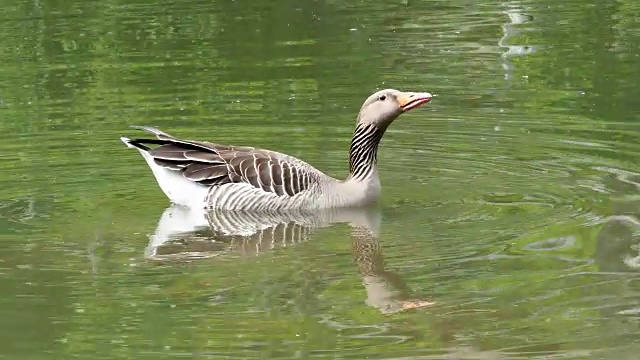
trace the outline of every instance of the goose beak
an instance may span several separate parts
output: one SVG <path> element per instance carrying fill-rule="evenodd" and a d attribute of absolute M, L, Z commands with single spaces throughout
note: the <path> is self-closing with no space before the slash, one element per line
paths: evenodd
<path fill-rule="evenodd" d="M 413 92 L 406 92 L 400 94 L 397 98 L 399 103 L 400 109 L 404 112 L 408 111 L 419 106 L 428 102 L 432 99 L 432 94 L 425 92 L 421 93 Z"/>

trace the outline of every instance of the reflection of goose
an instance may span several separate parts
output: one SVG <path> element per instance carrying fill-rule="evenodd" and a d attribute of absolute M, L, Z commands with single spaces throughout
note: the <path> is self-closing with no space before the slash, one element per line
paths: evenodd
<path fill-rule="evenodd" d="M 525 13 L 525 9 L 516 1 L 510 1 L 502 4 L 506 9 L 502 12 L 509 17 L 509 23 L 502 24 L 503 37 L 499 39 L 498 46 L 507 49 L 502 55 L 504 60 L 503 64 L 503 68 L 505 71 L 505 80 L 509 80 L 511 76 L 510 73 L 512 67 L 508 59 L 513 56 L 521 56 L 529 54 L 535 51 L 534 46 L 524 45 L 507 45 L 507 39 L 512 36 L 518 33 L 517 29 L 512 25 L 517 25 L 532 21 L 533 17 Z"/>
<path fill-rule="evenodd" d="M 402 310 L 427 306 L 431 305 L 434 303 L 421 299 L 411 299 L 410 296 L 411 291 L 401 277 L 396 273 L 391 272 L 384 269 L 384 262 L 379 241 L 379 237 L 374 235 L 370 229 L 365 227 L 353 227 L 351 233 L 352 245 L 357 265 L 363 278 L 363 282 L 367 292 L 367 303 L 385 313 L 392 313 Z"/>
<path fill-rule="evenodd" d="M 625 279 L 630 281 L 622 281 L 625 285 L 613 293 L 608 293 L 613 297 L 607 299 L 602 305 L 600 310 L 606 319 L 614 314 L 636 317 L 640 314 L 640 308 L 638 304 L 638 281 L 629 280 L 635 277 L 631 274 L 640 272 L 640 199 L 637 194 L 640 187 L 640 175 L 616 169 L 599 168 L 612 174 L 605 178 L 602 185 L 614 193 L 615 197 L 611 199 L 611 215 L 607 217 L 596 238 L 596 246 L 594 258 L 600 272 L 623 275 L 618 279 Z M 623 328 L 622 324 L 615 325 Z"/>
<path fill-rule="evenodd" d="M 367 98 L 359 113 L 349 152 L 349 177 L 345 180 L 339 180 L 327 175 L 303 161 L 288 155 L 264 149 L 222 145 L 205 142 L 179 139 L 161 131 L 150 127 L 136 127 L 155 135 L 156 139 L 136 139 L 120 138 L 126 145 L 139 151 L 151 169 L 160 187 L 173 203 L 199 208 L 205 207 L 232 210 L 311 209 L 370 205 L 380 197 L 380 184 L 377 168 L 377 151 L 379 143 L 388 126 L 403 113 L 430 101 L 431 93 L 401 92 L 390 88 L 376 92 Z"/>
<path fill-rule="evenodd" d="M 640 214 L 640 201 L 637 199 L 623 199 L 614 200 L 613 205 L 613 209 L 614 215 L 609 216 L 597 236 L 596 254 L 595 259 L 600 266 L 600 270 L 609 272 L 628 271 L 640 271 L 640 221 L 638 217 Z"/>
<path fill-rule="evenodd" d="M 319 211 L 306 211 L 232 212 L 214 211 L 204 212 L 173 204 L 163 214 L 146 250 L 146 257 L 154 260 L 207 258 L 233 253 L 245 255 L 256 255 L 274 248 L 290 246 L 308 239 L 311 232 L 315 229 L 338 223 L 348 223 L 351 227 L 352 245 L 367 293 L 367 303 L 385 313 L 432 305 L 428 301 L 410 298 L 410 290 L 398 275 L 385 270 L 379 241 L 380 211 L 374 208 L 364 209 L 330 209 Z"/>
<path fill-rule="evenodd" d="M 612 169 L 606 169 L 612 175 L 604 179 L 606 186 L 618 194 L 617 198 L 612 199 L 612 215 L 607 220 L 597 236 L 597 241 L 595 258 L 600 267 L 601 271 L 613 272 L 624 271 L 640 271 L 640 198 L 628 194 L 637 194 L 640 187 L 640 175 Z"/>
<path fill-rule="evenodd" d="M 616 216 L 610 216 L 597 236 L 596 260 L 600 265 L 600 270 L 609 272 L 626 271 L 636 271 L 640 270 L 640 222 L 635 216 L 625 215 L 618 215 Z"/>

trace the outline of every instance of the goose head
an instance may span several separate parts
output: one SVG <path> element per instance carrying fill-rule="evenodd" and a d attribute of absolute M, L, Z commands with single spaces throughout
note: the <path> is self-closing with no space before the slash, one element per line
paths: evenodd
<path fill-rule="evenodd" d="M 384 130 L 396 119 L 403 113 L 420 106 L 428 102 L 432 99 L 432 94 L 425 92 L 404 92 L 393 89 L 385 89 L 376 92 L 368 97 L 362 106 L 357 119 L 357 125 L 374 125 L 380 129 Z"/>

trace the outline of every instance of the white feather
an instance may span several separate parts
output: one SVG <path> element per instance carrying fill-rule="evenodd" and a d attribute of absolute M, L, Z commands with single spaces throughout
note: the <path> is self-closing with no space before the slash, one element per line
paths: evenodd
<path fill-rule="evenodd" d="M 205 207 L 204 201 L 208 192 L 208 187 L 196 183 L 185 178 L 178 171 L 167 169 L 157 165 L 147 151 L 136 147 L 130 144 L 131 140 L 125 137 L 120 137 L 121 141 L 131 148 L 134 148 L 139 151 L 152 171 L 155 178 L 159 186 L 169 199 L 173 203 L 190 207 Z"/>

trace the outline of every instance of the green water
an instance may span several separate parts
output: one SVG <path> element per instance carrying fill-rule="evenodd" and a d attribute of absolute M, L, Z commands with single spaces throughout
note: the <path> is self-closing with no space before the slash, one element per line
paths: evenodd
<path fill-rule="evenodd" d="M 640 5 L 634 1 L 352 1 L 158 1 L 83 1 L 22 0 L 1 2 L 0 24 L 0 359 L 318 358 L 481 359 L 637 359 L 640 349 L 640 91 Z M 129 124 L 152 125 L 182 137 L 269 148 L 296 156 L 339 178 L 346 175 L 348 144 L 360 104 L 374 90 L 387 87 L 436 93 L 434 101 L 401 117 L 385 134 L 379 156 L 383 195 L 379 210 L 355 215 L 371 220 L 378 233 L 340 223 L 318 229 L 275 226 L 280 242 L 261 242 L 260 237 L 219 237 L 215 243 L 207 229 L 177 234 L 159 247 L 163 213 L 172 211 L 141 157 L 118 141 L 120 136 L 136 136 Z M 415 298 L 436 303 L 428 307 L 398 311 L 398 305 Z M 375 291 L 388 291 L 389 297 L 375 298 Z M 372 291 L 371 280 L 384 289 Z"/>

